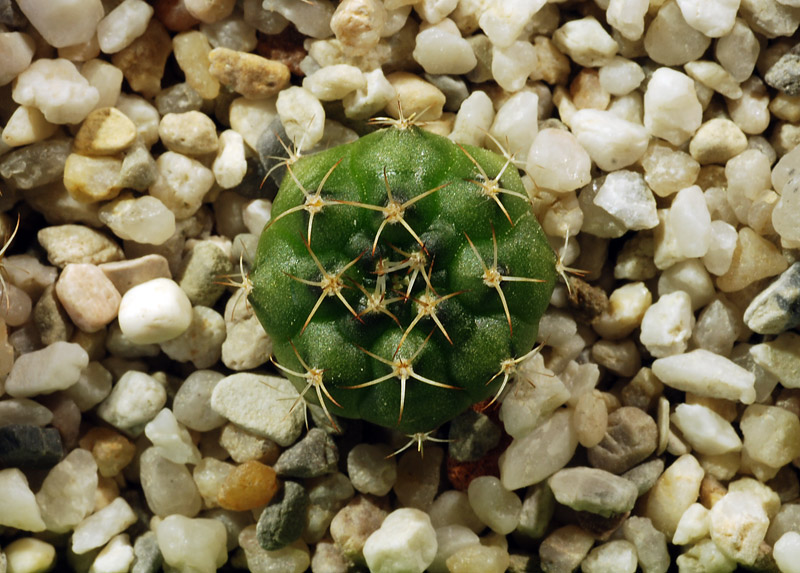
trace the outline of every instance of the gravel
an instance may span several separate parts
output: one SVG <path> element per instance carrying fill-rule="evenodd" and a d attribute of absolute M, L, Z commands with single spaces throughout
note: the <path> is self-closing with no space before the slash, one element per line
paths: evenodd
<path fill-rule="evenodd" d="M 82 570 L 127 572 L 170 570 L 340 571 L 367 566 L 374 571 L 502 571 L 540 562 L 547 570 L 635 571 L 758 569 L 799 572 L 800 326 L 800 54 L 796 42 L 800 13 L 796 0 L 608 0 L 481 2 L 470 0 L 49 0 L 0 0 L 0 400 L 0 571 Z M 504 152 L 522 173 L 533 207 L 566 273 L 583 268 L 582 279 L 557 286 L 538 332 L 542 348 L 503 370 L 504 390 L 486 410 L 471 412 L 431 434 L 406 437 L 353 420 L 338 420 L 334 430 L 269 361 L 272 344 L 243 298 L 251 261 L 285 162 L 358 137 L 370 116 L 398 117 L 400 111 L 456 142 Z"/>

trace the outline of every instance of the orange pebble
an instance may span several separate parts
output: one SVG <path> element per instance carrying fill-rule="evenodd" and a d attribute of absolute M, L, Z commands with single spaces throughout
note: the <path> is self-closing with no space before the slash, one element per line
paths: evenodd
<path fill-rule="evenodd" d="M 106 477 L 112 477 L 116 475 L 133 460 L 136 452 L 136 445 L 127 438 L 114 430 L 103 427 L 95 427 L 88 431 L 79 441 L 80 447 L 90 451 L 95 459 L 101 476 Z"/>
<path fill-rule="evenodd" d="M 218 492 L 218 503 L 223 508 L 235 511 L 246 511 L 269 503 L 279 488 L 276 472 L 272 468 L 257 461 L 251 460 L 236 466 L 228 475 L 221 485 Z"/>

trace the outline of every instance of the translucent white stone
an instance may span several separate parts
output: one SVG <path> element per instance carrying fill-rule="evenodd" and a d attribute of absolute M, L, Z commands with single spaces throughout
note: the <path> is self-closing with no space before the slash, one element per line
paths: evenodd
<path fill-rule="evenodd" d="M 346 64 L 340 64 L 324 67 L 303 79 L 303 88 L 307 90 L 320 101 L 333 101 L 342 99 L 353 91 L 366 89 L 367 85 L 366 79 L 361 70 L 354 66 Z"/>
<path fill-rule="evenodd" d="M 225 525 L 218 520 L 205 518 L 192 518 L 179 515 L 170 515 L 159 522 L 156 531 L 158 546 L 166 564 L 179 570 L 201 573 L 213 573 L 227 561 L 227 535 Z"/>
<path fill-rule="evenodd" d="M 101 50 L 108 54 L 119 52 L 144 33 L 154 12 L 151 6 L 142 0 L 125 0 L 110 12 L 98 23 L 97 30 L 98 42 Z"/>
<path fill-rule="evenodd" d="M 687 293 L 682 291 L 677 291 L 660 297 L 656 302 L 648 308 L 642 319 L 640 339 L 650 353 L 655 357 L 673 356 L 684 352 L 688 346 L 695 320 L 691 307 L 691 299 Z"/>
<path fill-rule="evenodd" d="M 737 243 L 738 235 L 735 228 L 727 222 L 719 220 L 711 221 L 711 238 L 708 250 L 702 259 L 703 262 L 709 272 L 716 275 L 721 275 L 726 273 L 730 267 L 734 251 Z"/>
<path fill-rule="evenodd" d="M 618 44 L 603 28 L 601 24 L 593 17 L 589 16 L 581 19 L 571 20 L 567 22 L 555 31 L 552 38 L 558 48 L 572 59 L 576 64 L 587 67 L 597 67 L 606 64 L 618 51 Z"/>
<path fill-rule="evenodd" d="M 168 151 L 159 156 L 156 162 L 158 173 L 157 179 L 150 188 L 151 195 L 157 198 L 173 212 L 177 218 L 182 219 L 191 216 L 199 209 L 206 194 L 211 188 L 214 182 L 214 177 L 212 171 L 196 160 L 179 153 Z"/>
<path fill-rule="evenodd" d="M 718 39 L 715 45 L 714 55 L 719 63 L 732 75 L 734 79 L 740 82 L 747 80 L 751 75 L 756 63 L 760 50 L 759 41 L 744 20 L 736 19 L 732 30 L 726 35 Z"/>
<path fill-rule="evenodd" d="M 446 526 L 455 525 L 464 526 L 476 533 L 479 533 L 485 529 L 485 525 L 477 516 L 469 503 L 467 494 L 461 491 L 455 490 L 448 490 L 441 493 L 434 501 L 429 510 L 431 521 L 436 529 Z"/>
<path fill-rule="evenodd" d="M 480 545 L 480 538 L 470 529 L 462 525 L 450 525 L 436 528 L 437 548 L 436 556 L 431 564 L 428 568 L 429 573 L 449 573 L 448 567 L 445 563 L 449 557 L 464 548 L 473 545 Z"/>
<path fill-rule="evenodd" d="M 213 163 L 212 168 L 215 178 L 220 187 L 224 189 L 229 189 L 238 185 L 242 181 L 247 170 L 247 164 L 245 154 L 244 140 L 239 133 L 231 129 L 221 132 L 219 139 L 219 148 Z"/>
<path fill-rule="evenodd" d="M 313 3 L 296 2 L 292 0 L 263 0 L 262 6 L 264 10 L 274 11 L 293 23 L 300 33 L 315 38 L 323 39 L 332 36 L 331 21 L 334 11 L 334 4 L 328 0 L 317 0 Z"/>
<path fill-rule="evenodd" d="M 343 100 L 345 114 L 348 118 L 357 119 L 367 119 L 385 107 L 395 96 L 395 91 L 393 86 L 386 78 L 380 67 L 363 74 L 366 81 L 366 87 L 349 93 Z"/>
<path fill-rule="evenodd" d="M 614 96 L 622 96 L 627 94 L 639 87 L 645 76 L 644 72 L 639 64 L 631 60 L 616 55 L 609 63 L 599 68 L 599 80 L 602 87 L 610 94 Z"/>
<path fill-rule="evenodd" d="M 690 352 L 656 359 L 652 365 L 653 373 L 665 384 L 671 387 L 703 396 L 739 401 L 750 405 L 755 399 L 755 375 L 726 358 L 702 349 L 697 349 Z"/>
<path fill-rule="evenodd" d="M 159 198 L 148 195 L 134 197 L 131 193 L 126 193 L 103 205 L 98 212 L 99 219 L 110 228 L 121 239 L 134 241 L 138 243 L 160 245 L 167 241 L 175 232 L 176 227 L 175 216 Z"/>
<path fill-rule="evenodd" d="M 625 170 L 620 170 L 608 174 L 603 184 L 594 198 L 593 202 L 620 221 L 630 230 L 637 230 L 650 229 L 658 225 L 658 219 L 655 200 L 652 193 L 639 173 Z"/>
<path fill-rule="evenodd" d="M 422 27 L 416 38 L 414 50 L 412 54 L 413 58 L 422 66 L 426 73 L 435 74 L 465 74 L 472 70 L 477 64 L 477 59 L 469 43 L 461 34 L 453 20 L 446 18 L 436 24 L 426 27 Z"/>
<path fill-rule="evenodd" d="M 60 533 L 65 533 L 73 529 L 92 512 L 95 506 L 95 498 L 98 482 L 98 467 L 91 453 L 84 449 L 76 448 L 50 470 L 36 495 L 36 499 L 48 530 Z"/>
<path fill-rule="evenodd" d="M 727 555 L 739 562 L 746 564 L 753 564 L 758 556 L 760 547 L 769 526 L 769 519 L 758 499 L 753 496 L 743 492 L 728 492 L 713 505 L 709 513 L 710 521 L 710 535 L 715 544 Z"/>
<path fill-rule="evenodd" d="M 258 149 L 259 138 L 263 132 L 271 123 L 277 114 L 276 105 L 276 97 L 262 100 L 253 100 L 242 97 L 234 100 L 229 109 L 229 116 L 231 128 L 240 134 L 248 145 L 253 149 Z M 324 125 L 324 117 L 322 121 Z"/>
<path fill-rule="evenodd" d="M 98 90 L 89 83 L 85 77 L 80 74 L 73 63 L 65 59 L 49 59 L 43 58 L 35 61 L 24 71 L 17 78 L 12 91 L 12 99 L 20 104 L 38 108 L 43 114 L 46 120 L 54 124 L 79 123 L 94 109 L 100 98 Z"/>
<path fill-rule="evenodd" d="M 524 28 L 530 21 L 534 14 L 538 12 L 545 4 L 546 0 L 510 0 L 506 2 L 487 4 L 487 8 L 481 13 L 478 24 L 496 48 L 507 48 L 520 36 Z"/>
<path fill-rule="evenodd" d="M 699 503 L 693 503 L 684 512 L 681 516 L 672 539 L 672 543 L 679 545 L 686 545 L 698 542 L 708 535 L 709 523 L 708 509 Z"/>
<path fill-rule="evenodd" d="M 58 129 L 57 125 L 47 121 L 41 111 L 35 107 L 21 105 L 13 112 L 2 131 L 2 143 L 11 147 L 16 147 L 26 145 L 47 139 Z"/>
<path fill-rule="evenodd" d="M 145 427 L 143 431 L 161 456 L 179 464 L 197 464 L 201 458 L 200 452 L 194 444 L 188 431 L 179 423 L 170 409 L 164 407 Z"/>
<path fill-rule="evenodd" d="M 27 531 L 39 532 L 46 530 L 46 525 L 41 516 L 40 511 L 33 493 L 30 488 L 26 477 L 20 469 L 16 468 L 0 469 L 0 525 Z"/>
<path fill-rule="evenodd" d="M 546 189 L 562 193 L 578 189 L 591 182 L 591 159 L 589 155 L 571 133 L 563 130 L 552 128 L 547 128 L 540 131 L 535 138 L 528 155 L 525 169 L 537 185 Z"/>
<path fill-rule="evenodd" d="M 493 48 L 491 69 L 495 80 L 505 91 L 514 92 L 520 90 L 525 86 L 528 77 L 535 69 L 538 63 L 536 50 L 531 42 L 523 41 L 517 41 L 507 48 Z"/>
<path fill-rule="evenodd" d="M 319 100 L 312 93 L 305 89 L 297 86 L 293 86 L 281 91 L 278 96 L 276 104 L 277 111 L 287 135 L 292 141 L 298 150 L 310 149 L 322 139 L 325 120 L 325 113 Z"/>
<path fill-rule="evenodd" d="M 663 472 L 649 492 L 643 504 L 641 515 L 650 518 L 654 527 L 666 535 L 668 539 L 672 539 L 682 515 L 691 505 L 697 501 L 704 472 L 696 458 L 690 454 L 684 454 L 677 459 Z"/>
<path fill-rule="evenodd" d="M 362 443 L 357 445 L 348 453 L 347 460 L 348 473 L 354 488 L 360 492 L 379 496 L 386 495 L 393 487 L 397 478 L 397 465 L 394 457 L 390 457 L 392 452 L 388 445 Z"/>
<path fill-rule="evenodd" d="M 40 350 L 26 353 L 17 358 L 5 382 L 5 392 L 14 397 L 23 398 L 67 389 L 78 381 L 82 371 L 88 364 L 88 354 L 79 344 L 57 341 Z"/>
<path fill-rule="evenodd" d="M 620 573 L 633 573 L 637 570 L 638 561 L 636 551 L 636 547 L 631 542 L 621 539 L 617 539 L 602 544 L 594 548 L 581 563 L 581 571 L 585 573 L 604 573 L 613 571 Z"/>
<path fill-rule="evenodd" d="M 34 55 L 35 45 L 33 38 L 27 34 L 19 32 L 0 32 L 0 65 L 0 86 L 9 84 L 21 72 L 29 66 Z"/>
<path fill-rule="evenodd" d="M 679 146 L 689 139 L 700 126 L 702 122 L 702 107 L 697 98 L 694 81 L 685 74 L 666 67 L 660 67 L 653 74 L 647 86 L 644 98 L 645 113 L 644 118 L 644 125 L 652 135 L 665 139 L 674 145 Z"/>
<path fill-rule="evenodd" d="M 649 6 L 649 0 L 609 0 L 606 12 L 606 16 L 608 23 L 622 34 L 626 39 L 635 41 L 640 39 L 644 31 L 644 18 L 647 13 Z"/>
<path fill-rule="evenodd" d="M 694 185 L 678 192 L 673 201 L 669 213 L 667 223 L 676 241 L 677 247 L 682 256 L 686 258 L 703 257 L 709 249 L 711 237 L 711 218 L 700 186 Z"/>
<path fill-rule="evenodd" d="M 715 289 L 711 278 L 701 262 L 697 259 L 687 259 L 671 266 L 660 275 L 658 281 L 658 293 L 660 297 L 677 291 L 682 291 L 689 295 L 693 312 L 707 305 L 715 295 Z"/>
<path fill-rule="evenodd" d="M 790 531 L 783 534 L 774 544 L 772 554 L 774 559 L 780 570 L 784 573 L 800 573 L 800 534 L 794 531 Z"/>
<path fill-rule="evenodd" d="M 714 411 L 700 404 L 678 404 L 670 419 L 681 431 L 683 436 L 698 453 L 710 455 L 717 455 L 740 450 L 742 446 L 741 440 L 731 424 Z"/>
<path fill-rule="evenodd" d="M 800 422 L 796 414 L 776 406 L 769 406 L 758 404 L 751 404 L 743 413 L 740 423 L 740 428 L 744 437 L 744 449 L 750 458 L 773 468 L 779 468 L 788 463 L 800 454 Z"/>
<path fill-rule="evenodd" d="M 742 96 L 742 90 L 738 82 L 734 79 L 730 73 L 717 63 L 709 61 L 695 61 L 686 63 L 684 68 L 689 76 L 717 92 L 728 98 L 736 99 Z"/>
<path fill-rule="evenodd" d="M 676 2 L 669 1 L 662 4 L 655 17 L 650 23 L 644 37 L 644 47 L 648 55 L 656 62 L 665 66 L 678 66 L 700 58 L 711 43 L 711 39 L 688 24 Z M 680 37 L 680 41 L 674 40 Z"/>
<path fill-rule="evenodd" d="M 676 0 L 686 22 L 691 26 L 705 35 L 714 38 L 723 36 L 729 33 L 733 27 L 739 6 L 741 0 Z"/>
<path fill-rule="evenodd" d="M 115 573 L 129 569 L 134 560 L 134 549 L 127 534 L 121 534 L 112 538 L 106 545 L 97 555 L 92 563 L 90 570 L 91 573 Z"/>
<path fill-rule="evenodd" d="M 367 538 L 363 548 L 363 554 L 370 571 L 377 573 L 390 573 L 398 570 L 421 573 L 433 562 L 437 551 L 436 534 L 430 522 L 428 515 L 420 510 L 411 508 L 401 508 L 390 513 L 383 521 L 380 527 Z"/>
<path fill-rule="evenodd" d="M 79 555 L 104 545 L 113 537 L 118 534 L 137 521 L 137 516 L 123 497 L 117 497 L 108 505 L 86 518 L 75 528 L 71 542 L 72 551 Z"/>
<path fill-rule="evenodd" d="M 44 3 L 33 0 L 22 0 L 16 3 L 30 22 L 49 44 L 55 47 L 65 47 L 89 41 L 94 34 L 97 24 L 104 16 L 104 9 L 100 0 L 56 0 Z"/>
<path fill-rule="evenodd" d="M 504 150 L 520 159 L 527 157 L 533 141 L 538 133 L 538 113 L 539 97 L 535 92 L 527 91 L 521 91 L 508 98 L 498 110 L 488 132 L 502 145 Z"/>

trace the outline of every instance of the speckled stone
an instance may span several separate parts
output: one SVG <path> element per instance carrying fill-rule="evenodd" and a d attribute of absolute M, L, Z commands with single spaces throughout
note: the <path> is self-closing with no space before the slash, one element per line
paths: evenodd
<path fill-rule="evenodd" d="M 449 437 L 449 456 L 457 461 L 475 461 L 481 459 L 491 450 L 499 444 L 502 433 L 500 427 L 487 416 L 472 409 L 469 409 L 454 419 L 450 424 Z"/>
<path fill-rule="evenodd" d="M 37 235 L 38 241 L 47 252 L 48 262 L 63 269 L 68 263 L 82 263 L 99 264 L 123 259 L 124 255 L 121 248 L 104 234 L 94 229 L 81 225 L 68 224 L 42 228 Z"/>
<path fill-rule="evenodd" d="M 255 99 L 268 98 L 278 93 L 288 85 L 290 80 L 290 71 L 286 65 L 278 61 L 268 59 L 255 54 L 246 53 L 222 47 L 212 49 L 208 56 L 210 64 L 209 72 L 221 83 L 248 98 Z"/>
<path fill-rule="evenodd" d="M 780 277 L 755 297 L 744 312 L 744 320 L 748 327 L 755 332 L 762 334 L 778 334 L 796 327 L 800 325 L 800 262 L 796 262 L 780 275 Z"/>
<path fill-rule="evenodd" d="M 0 428 L 0 467 L 14 467 L 24 469 L 41 469 L 51 467 L 60 461 L 64 453 L 60 433 L 54 428 L 44 428 L 28 425 L 10 425 Z"/>
<path fill-rule="evenodd" d="M 262 548 L 268 551 L 274 551 L 284 547 L 299 539 L 305 526 L 305 516 L 309 501 L 309 497 L 302 485 L 292 481 L 287 481 L 280 492 L 262 512 L 257 525 L 257 538 Z"/>
<path fill-rule="evenodd" d="M 225 290 L 224 285 L 218 283 L 222 281 L 224 276 L 233 272 L 233 267 L 231 262 L 224 252 L 217 245 L 210 241 L 202 241 L 197 243 L 193 249 L 182 262 L 178 277 L 178 283 L 187 295 L 192 304 L 212 307 Z"/>
<path fill-rule="evenodd" d="M 164 74 L 167 59 L 172 51 L 172 45 L 170 37 L 163 24 L 156 19 L 152 19 L 143 34 L 126 47 L 112 56 L 112 63 L 123 72 L 125 78 L 133 91 L 138 92 L 148 98 L 154 98 L 161 90 L 161 80 Z"/>
<path fill-rule="evenodd" d="M 282 453 L 273 467 L 279 475 L 298 478 L 307 478 L 318 477 L 335 471 L 338 463 L 338 450 L 334 441 L 325 431 L 319 428 L 311 428 L 303 439 Z"/>
<path fill-rule="evenodd" d="M 800 95 L 800 46 L 795 46 L 782 56 L 769 68 L 764 76 L 764 81 L 772 87 L 788 95 L 793 96 Z"/>

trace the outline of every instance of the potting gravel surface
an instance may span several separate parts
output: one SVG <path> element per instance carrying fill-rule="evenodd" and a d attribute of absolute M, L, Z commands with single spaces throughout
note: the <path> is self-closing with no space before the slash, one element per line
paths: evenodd
<path fill-rule="evenodd" d="M 512 571 L 657 572 L 800 571 L 800 77 L 798 0 L 361 0 L 0 0 L 0 235 L 3 239 L 0 347 L 0 573 L 67 571 L 118 573 L 235 571 L 272 572 L 493 572 Z M 513 158 L 565 274 L 539 327 L 540 350 L 518 364 L 504 395 L 489 408 L 474 407 L 430 435 L 409 437 L 355 420 L 338 419 L 336 433 L 317 406 L 298 403 L 298 390 L 270 363 L 271 343 L 237 286 L 246 276 L 287 160 L 358 138 L 370 117 L 400 115 L 458 143 L 485 146 Z"/>

